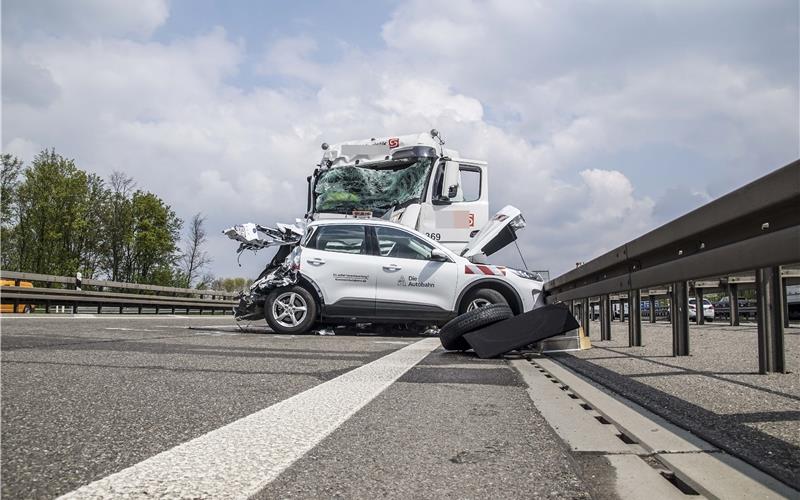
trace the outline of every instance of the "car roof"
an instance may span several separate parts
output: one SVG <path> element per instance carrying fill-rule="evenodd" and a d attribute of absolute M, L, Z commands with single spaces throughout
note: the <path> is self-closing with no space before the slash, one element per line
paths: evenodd
<path fill-rule="evenodd" d="M 341 219 L 325 219 L 314 221 L 308 225 L 310 227 L 314 226 L 335 225 L 344 225 L 342 224 L 350 225 L 354 224 L 363 225 L 383 225 L 415 232 L 413 229 L 398 223 L 393 222 L 382 219 L 371 218 L 369 219 L 347 218 L 343 218 Z"/>

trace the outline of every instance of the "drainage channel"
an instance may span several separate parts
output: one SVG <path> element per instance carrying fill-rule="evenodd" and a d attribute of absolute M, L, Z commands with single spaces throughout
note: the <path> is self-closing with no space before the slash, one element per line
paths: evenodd
<path fill-rule="evenodd" d="M 584 379 L 562 365 L 546 357 L 509 360 L 528 385 L 528 392 L 535 406 L 574 454 L 601 456 L 614 468 L 615 495 L 622 499 L 635 498 L 683 499 L 692 498 L 763 498 L 767 499 L 800 498 L 799 492 L 643 408 Z"/>

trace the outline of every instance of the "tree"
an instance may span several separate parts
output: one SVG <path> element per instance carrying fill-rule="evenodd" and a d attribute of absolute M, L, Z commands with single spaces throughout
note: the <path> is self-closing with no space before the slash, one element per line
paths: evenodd
<path fill-rule="evenodd" d="M 224 290 L 229 292 L 240 291 L 246 291 L 252 283 L 252 279 L 247 279 L 240 277 L 235 278 L 215 278 L 210 284 L 210 288 L 216 290 Z"/>
<path fill-rule="evenodd" d="M 15 229 L 17 216 L 16 201 L 19 179 L 23 164 L 21 160 L 9 154 L 1 154 L 2 168 L 0 175 L 0 265 L 3 269 L 10 269 L 18 259 L 16 249 Z"/>
<path fill-rule="evenodd" d="M 189 232 L 183 255 L 181 257 L 181 268 L 183 280 L 183 286 L 190 288 L 197 277 L 201 277 L 202 270 L 212 261 L 203 248 L 207 240 L 207 235 L 204 227 L 205 219 L 199 211 L 193 216 L 189 226 Z M 201 278 L 199 285 L 206 285 Z"/>
<path fill-rule="evenodd" d="M 136 191 L 133 179 L 118 171 L 111 175 L 109 188 L 99 176 L 80 170 L 73 160 L 65 158 L 51 149 L 40 152 L 28 168 L 22 169 L 22 162 L 10 155 L 2 154 L 1 216 L 2 268 L 45 274 L 72 275 L 80 271 L 86 279 L 102 273 L 113 280 L 176 286 L 182 286 L 182 273 L 177 266 L 180 256 L 178 249 L 182 222 L 165 202 L 152 193 Z M 202 226 L 203 219 L 198 214 L 194 234 L 196 245 L 191 270 L 195 279 L 209 260 L 201 247 L 206 238 Z"/>
<path fill-rule="evenodd" d="M 72 160 L 64 158 L 51 149 L 43 151 L 36 156 L 30 167 L 26 168 L 15 198 L 17 222 L 15 229 L 16 250 L 16 263 L 15 268 L 36 273 L 71 275 L 82 269 L 89 278 L 94 273 L 101 235 L 96 214 L 103 202 L 104 189 L 102 180 L 97 176 L 78 169 Z"/>
<path fill-rule="evenodd" d="M 176 280 L 174 267 L 178 259 L 177 246 L 182 222 L 170 207 L 154 194 L 137 191 L 132 196 L 132 213 L 134 222 L 132 252 L 125 262 L 126 280 L 142 283 L 165 285 L 174 285 Z"/>
<path fill-rule="evenodd" d="M 124 275 L 125 263 L 130 261 L 132 257 L 134 225 L 132 202 L 131 196 L 135 188 L 135 183 L 132 178 L 121 172 L 115 170 L 109 180 L 110 187 L 107 194 L 106 203 L 102 213 L 104 233 L 103 250 L 100 266 L 104 274 L 114 281 L 124 281 L 131 277 Z"/>

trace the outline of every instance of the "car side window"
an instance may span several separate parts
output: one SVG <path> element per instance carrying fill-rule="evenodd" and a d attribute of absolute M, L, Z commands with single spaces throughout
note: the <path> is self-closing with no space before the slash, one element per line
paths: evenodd
<path fill-rule="evenodd" d="M 375 227 L 380 254 L 381 256 L 421 260 L 432 260 L 432 251 L 434 247 L 420 238 L 404 231 L 393 228 L 380 226 Z"/>
<path fill-rule="evenodd" d="M 363 225 L 324 225 L 318 227 L 312 238 L 308 243 L 308 247 L 320 250 L 334 252 L 354 254 L 366 254 L 366 245 L 365 230 Z"/>

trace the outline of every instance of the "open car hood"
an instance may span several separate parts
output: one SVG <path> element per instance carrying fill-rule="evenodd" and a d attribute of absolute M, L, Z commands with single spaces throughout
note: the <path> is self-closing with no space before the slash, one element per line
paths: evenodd
<path fill-rule="evenodd" d="M 507 205 L 493 216 L 467 244 L 460 255 L 479 264 L 487 256 L 491 255 L 517 239 L 516 232 L 525 227 L 526 223 L 519 209 L 511 205 Z"/>

